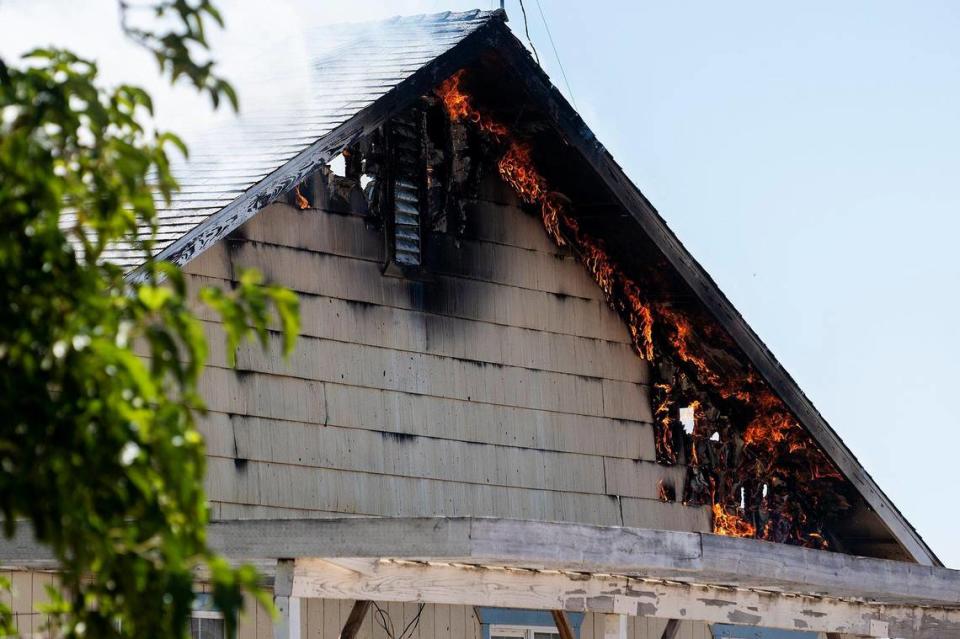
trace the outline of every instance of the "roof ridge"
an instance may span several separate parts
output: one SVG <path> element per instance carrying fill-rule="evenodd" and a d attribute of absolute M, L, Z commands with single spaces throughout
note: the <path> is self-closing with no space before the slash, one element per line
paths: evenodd
<path fill-rule="evenodd" d="M 446 22 L 462 22 L 480 20 L 488 21 L 497 18 L 506 20 L 506 12 L 502 9 L 487 10 L 479 9 L 473 9 L 464 11 L 451 11 L 405 15 L 399 14 L 385 18 L 369 20 L 354 20 L 316 25 L 311 28 L 327 28 L 339 26 L 349 26 L 353 27 L 362 26 L 408 24 L 432 24 Z"/>

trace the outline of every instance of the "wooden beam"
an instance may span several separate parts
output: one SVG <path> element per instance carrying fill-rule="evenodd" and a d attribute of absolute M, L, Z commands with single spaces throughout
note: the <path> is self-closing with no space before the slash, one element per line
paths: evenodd
<path fill-rule="evenodd" d="M 561 610 L 552 610 L 551 613 L 559 634 L 560 639 L 576 639 L 573 631 L 566 616 L 565 611 Z"/>
<path fill-rule="evenodd" d="M 676 636 L 679 629 L 680 622 L 676 619 L 669 619 L 667 623 L 661 636 L 661 639 L 675 639 Z"/>
<path fill-rule="evenodd" d="M 897 637 L 905 639 L 938 639 L 949 636 L 960 636 L 960 608 L 933 608 L 805 596 L 791 596 L 776 592 L 599 575 L 554 571 L 544 572 L 517 569 L 388 560 L 377 562 L 366 572 L 347 571 L 323 561 L 302 559 L 295 562 L 292 592 L 293 596 L 339 599 L 357 599 L 577 611 L 633 615 L 820 632 L 837 632 L 874 637 Z"/>
<path fill-rule="evenodd" d="M 501 519 L 440 517 L 436 518 L 356 518 L 321 520 L 272 520 L 213 522 L 207 531 L 211 547 L 237 561 L 259 561 L 266 558 L 318 557 L 337 562 L 345 569 L 358 570 L 364 567 L 348 558 L 378 559 L 382 557 L 436 560 L 476 564 L 615 574 L 748 588 L 774 589 L 797 594 L 864 598 L 879 602 L 960 607 L 960 571 L 886 560 L 878 560 L 751 540 L 696 533 Z M 0 567 L 55 567 L 49 549 L 33 541 L 29 528 L 20 525 L 13 540 L 0 539 Z"/>
<path fill-rule="evenodd" d="M 340 634 L 340 639 L 355 639 L 361 627 L 371 603 L 369 600 L 356 600 L 347 619 Z"/>
<path fill-rule="evenodd" d="M 476 518 L 350 518 L 337 520 L 271 520 L 212 523 L 207 534 L 213 546 L 231 558 L 244 559 L 266 556 L 312 557 L 383 557 L 448 560 L 472 563 L 620 574 L 745 587 L 772 588 L 799 593 L 870 598 L 886 602 L 960 605 L 960 571 L 833 553 L 759 541 L 696 533 L 547 522 Z"/>

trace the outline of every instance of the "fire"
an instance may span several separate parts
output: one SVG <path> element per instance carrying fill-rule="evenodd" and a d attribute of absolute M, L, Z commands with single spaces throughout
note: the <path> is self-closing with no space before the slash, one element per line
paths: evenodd
<path fill-rule="evenodd" d="M 300 186 L 299 184 L 295 187 L 294 196 L 297 207 L 301 210 L 304 210 L 310 208 L 310 203 L 307 198 L 303 196 L 300 190 Z"/>
<path fill-rule="evenodd" d="M 784 409 L 781 402 L 769 391 L 758 394 L 753 405 L 757 408 L 757 414 L 752 421 L 748 424 L 744 434 L 744 442 L 749 445 L 770 447 L 775 446 L 788 439 L 792 434 L 793 428 L 799 431 L 799 427 Z"/>
<path fill-rule="evenodd" d="M 493 135 L 498 138 L 507 136 L 508 131 L 504 126 L 482 115 L 480 111 L 472 106 L 469 96 L 461 90 L 460 84 L 465 70 L 461 69 L 438 86 L 437 92 L 445 107 L 451 121 L 469 121 L 478 126 L 480 130 Z"/>
<path fill-rule="evenodd" d="M 721 504 L 715 502 L 712 507 L 714 518 L 713 529 L 716 534 L 739 537 L 756 537 L 756 526 L 735 514 L 729 514 Z"/>
<path fill-rule="evenodd" d="M 686 365 L 693 383 L 678 384 L 678 379 L 654 382 L 654 415 L 658 459 L 670 464 L 679 461 L 673 435 L 680 406 L 693 406 L 699 420 L 702 406 L 698 396 L 683 395 L 693 386 L 738 414 L 749 416 L 739 432 L 743 442 L 742 453 L 728 451 L 721 442 L 716 448 L 740 480 L 720 482 L 701 464 L 696 447 L 713 445 L 702 434 L 720 430 L 713 427 L 697 429 L 691 439 L 690 472 L 707 473 L 709 483 L 699 482 L 700 493 L 693 495 L 693 504 L 708 499 L 712 507 L 714 533 L 768 539 L 824 548 L 826 542 L 803 511 L 806 506 L 781 494 L 768 496 L 768 490 L 794 482 L 796 491 L 819 479 L 842 480 L 842 476 L 815 446 L 780 399 L 747 367 L 734 372 L 718 369 L 703 342 L 724 339 L 708 324 L 698 331 L 688 315 L 663 302 L 652 302 L 642 287 L 612 259 L 603 242 L 584 231 L 563 196 L 551 190 L 548 180 L 537 170 L 530 145 L 513 137 L 506 126 L 478 110 L 461 87 L 464 70 L 460 70 L 441 84 L 437 91 L 451 122 L 471 122 L 503 148 L 497 167 L 501 178 L 513 188 L 522 202 L 538 206 L 546 232 L 558 246 L 571 246 L 602 290 L 609 305 L 625 319 L 636 354 L 654 364 L 658 357 L 675 357 Z M 739 514 L 731 514 L 731 508 L 741 512 L 748 493 L 744 485 L 751 485 L 749 509 L 762 529 Z M 823 492 L 834 492 L 831 484 Z M 657 490 L 664 497 L 662 484 Z M 757 497 L 761 485 L 763 497 Z"/>

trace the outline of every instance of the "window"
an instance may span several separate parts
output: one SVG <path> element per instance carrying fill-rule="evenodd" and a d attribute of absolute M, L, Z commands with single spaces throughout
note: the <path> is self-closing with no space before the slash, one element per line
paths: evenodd
<path fill-rule="evenodd" d="M 555 626 L 519 626 L 491 625 L 490 632 L 490 639 L 559 639 L 559 634 Z"/>
<path fill-rule="evenodd" d="M 476 611 L 481 625 L 483 639 L 560 639 L 550 611 L 483 607 L 477 607 Z M 575 637 L 579 637 L 579 632 L 583 619 L 583 613 L 573 613 L 567 612 L 567 618 Z"/>
<path fill-rule="evenodd" d="M 225 639 L 225 624 L 223 614 L 214 607 L 212 597 L 209 593 L 196 593 L 191 614 L 190 627 L 191 639 Z"/>

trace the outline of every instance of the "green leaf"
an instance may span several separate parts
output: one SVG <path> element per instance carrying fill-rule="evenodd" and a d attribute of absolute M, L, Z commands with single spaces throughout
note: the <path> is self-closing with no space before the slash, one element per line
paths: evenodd
<path fill-rule="evenodd" d="M 205 409 L 197 386 L 208 352 L 203 325 L 195 314 L 197 297 L 221 315 L 232 364 L 239 345 L 250 338 L 266 342 L 270 327 L 280 325 L 287 353 L 298 330 L 296 295 L 264 283 L 258 273 L 242 273 L 235 290 L 205 289 L 192 294 L 188 279 L 174 263 L 149 261 L 156 239 L 156 194 L 169 198 L 177 187 L 166 150 L 188 151 L 178 136 L 155 129 L 152 98 L 140 87 L 125 85 L 107 91 L 100 83 L 97 66 L 67 50 L 52 47 L 33 50 L 13 66 L 0 61 L 0 108 L 5 115 L 0 143 L 0 292 L 0 359 L 5 367 L 0 379 L 0 448 L 0 513 L 5 533 L 12 535 L 18 522 L 28 522 L 41 543 L 47 544 L 60 566 L 58 578 L 69 597 L 50 592 L 51 636 L 155 639 L 185 637 L 197 569 L 213 574 L 214 593 L 232 630 L 246 591 L 268 604 L 253 568 L 229 566 L 205 545 L 208 508 L 203 489 L 205 451 L 194 417 Z M 210 1 L 156 0 L 152 11 L 163 19 L 155 27 L 132 28 L 126 21 L 127 4 L 120 4 L 124 33 L 153 54 L 164 78 L 187 77 L 200 92 L 237 104 L 236 94 L 211 62 L 194 58 L 192 46 L 205 41 L 206 20 L 223 21 Z M 144 263 L 140 282 L 125 281 L 123 269 L 99 259 L 118 242 L 127 243 L 129 259 Z M 0 598 L 0 634 L 14 635 L 9 608 Z"/>
<path fill-rule="evenodd" d="M 137 295 L 146 308 L 152 311 L 158 310 L 172 297 L 173 293 L 168 288 L 143 285 L 138 288 Z"/>

